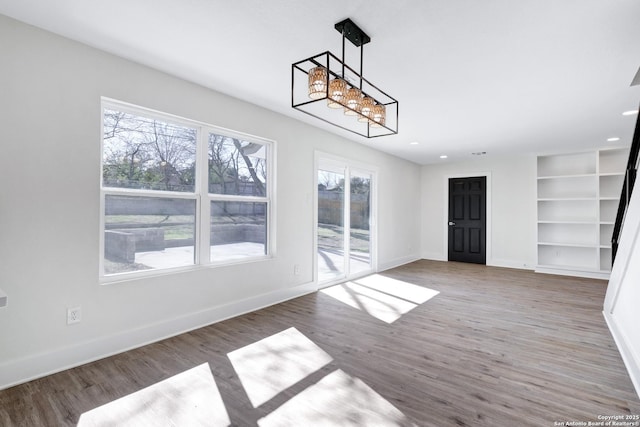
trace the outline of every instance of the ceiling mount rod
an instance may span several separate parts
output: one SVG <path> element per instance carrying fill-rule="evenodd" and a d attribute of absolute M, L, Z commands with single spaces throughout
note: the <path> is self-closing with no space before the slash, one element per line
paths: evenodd
<path fill-rule="evenodd" d="M 363 43 L 360 47 L 360 81 L 359 88 L 362 92 L 363 80 L 362 82 L 363 70 L 363 51 L 364 45 Z"/>
<path fill-rule="evenodd" d="M 345 40 L 346 36 L 344 27 L 343 27 L 341 33 L 342 31 L 342 77 L 344 80 L 345 76 Z"/>
<path fill-rule="evenodd" d="M 345 38 L 357 47 L 360 47 L 360 76 L 363 76 L 363 53 L 364 45 L 370 42 L 371 38 L 349 18 L 335 24 L 335 29 L 342 34 L 342 63 L 343 61 L 342 77 L 344 78 L 345 48 Z M 360 78 L 359 87 L 362 91 L 362 78 Z"/>

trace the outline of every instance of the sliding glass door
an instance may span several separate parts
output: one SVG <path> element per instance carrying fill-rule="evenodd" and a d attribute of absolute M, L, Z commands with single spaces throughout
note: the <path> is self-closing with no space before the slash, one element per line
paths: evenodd
<path fill-rule="evenodd" d="M 318 209 L 317 232 L 318 282 L 325 282 L 344 277 L 346 269 L 345 260 L 345 209 L 344 172 L 338 172 L 318 169 Z"/>
<path fill-rule="evenodd" d="M 350 164 L 322 159 L 318 162 L 317 175 L 317 231 L 316 235 L 317 249 L 317 280 L 319 284 L 327 284 L 370 273 L 374 270 L 372 236 L 372 192 L 373 172 L 351 168 Z"/>
<path fill-rule="evenodd" d="M 364 272 L 369 272 L 372 270 L 371 247 L 371 174 L 352 172 L 350 179 L 350 191 L 349 216 L 350 220 L 349 245 L 349 272 L 353 275 Z"/>

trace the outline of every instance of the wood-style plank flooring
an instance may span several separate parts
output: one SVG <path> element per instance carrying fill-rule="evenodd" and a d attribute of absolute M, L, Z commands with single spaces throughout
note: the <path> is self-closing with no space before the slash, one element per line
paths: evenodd
<path fill-rule="evenodd" d="M 381 273 L 376 280 L 342 287 L 338 293 L 318 292 L 131 351 L 24 384 L 0 392 L 0 426 L 175 425 L 304 426 L 322 422 L 326 425 L 512 426 L 551 426 L 570 421 L 598 421 L 598 416 L 640 415 L 639 401 L 601 313 L 606 286 L 604 281 L 537 274 L 532 272 L 457 263 L 420 261 Z M 429 300 L 420 299 L 422 288 L 439 292 Z M 343 302 L 330 295 L 345 295 Z"/>

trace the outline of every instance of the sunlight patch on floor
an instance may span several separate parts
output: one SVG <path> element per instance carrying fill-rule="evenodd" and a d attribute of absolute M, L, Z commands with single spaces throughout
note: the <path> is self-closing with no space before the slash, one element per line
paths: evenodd
<path fill-rule="evenodd" d="M 438 294 L 439 292 L 431 289 L 388 277 L 377 274 L 373 274 L 353 281 L 354 283 L 371 288 L 417 304 L 421 304 L 426 302 Z"/>
<path fill-rule="evenodd" d="M 225 426 L 230 425 L 229 417 L 209 365 L 205 363 L 131 394 L 86 412 L 82 414 L 77 425 L 81 427 L 102 426 L 113 426 L 208 425 Z"/>
<path fill-rule="evenodd" d="M 293 327 L 276 334 L 234 351 L 227 354 L 253 406 L 257 407 L 268 401 L 280 393 L 323 367 L 332 361 L 332 357 L 296 329 Z"/>
<path fill-rule="evenodd" d="M 378 319 L 387 323 L 393 323 L 405 314 L 436 296 L 439 292 L 431 289 L 376 274 L 360 279 L 329 287 L 319 291 L 352 307 L 363 311 Z"/>
<path fill-rule="evenodd" d="M 340 370 L 333 372 L 295 396 L 277 409 L 258 421 L 259 427 L 293 427 L 318 425 L 325 426 L 388 426 L 411 425 L 399 410 L 359 379 L 351 376 Z"/>

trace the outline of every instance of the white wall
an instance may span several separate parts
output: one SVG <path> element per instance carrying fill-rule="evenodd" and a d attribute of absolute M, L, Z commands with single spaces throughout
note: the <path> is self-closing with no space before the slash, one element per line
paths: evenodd
<path fill-rule="evenodd" d="M 420 167 L 317 129 L 297 121 L 21 23 L 0 15 L 0 149 L 0 286 L 8 296 L 9 306 L 0 309 L 0 388 L 105 355 L 113 353 L 316 289 L 312 282 L 313 158 L 316 149 L 379 167 L 379 266 L 391 266 L 419 258 L 420 200 Z M 217 268 L 204 268 L 194 271 L 107 285 L 98 284 L 100 144 L 100 99 L 101 95 L 277 141 L 277 257 L 268 261 Z M 73 326 L 66 326 L 66 308 L 81 305 L 83 321 Z M 293 275 L 293 264 L 300 264 L 300 276 Z"/>
<path fill-rule="evenodd" d="M 634 190 L 620 238 L 618 252 L 611 274 L 604 305 L 604 315 L 638 394 L 640 397 L 640 312 L 639 307 L 640 295 L 640 186 L 637 182 Z"/>
<path fill-rule="evenodd" d="M 448 177 L 475 176 L 487 175 L 487 211 L 489 216 L 487 227 L 487 265 L 531 269 L 535 268 L 536 258 L 535 248 L 536 238 L 536 195 L 536 159 L 534 155 L 516 155 L 508 157 L 493 158 L 489 156 L 465 162 L 436 164 L 423 166 L 421 176 L 422 188 L 422 226 L 421 241 L 422 257 L 428 259 L 447 260 L 446 226 L 447 222 L 448 184 Z"/>

